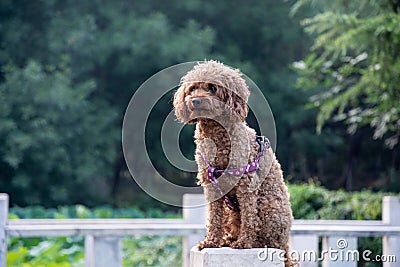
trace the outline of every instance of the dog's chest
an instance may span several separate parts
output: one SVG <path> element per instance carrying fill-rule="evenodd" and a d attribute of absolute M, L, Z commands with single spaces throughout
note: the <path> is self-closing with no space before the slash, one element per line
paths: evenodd
<path fill-rule="evenodd" d="M 220 138 L 215 138 L 205 139 L 201 141 L 197 142 L 198 148 L 198 153 L 202 152 L 207 160 L 209 161 L 210 165 L 218 169 L 228 169 L 239 168 L 253 161 L 256 157 L 259 146 L 255 139 L 256 138 L 247 138 L 247 135 L 243 138 L 227 138 L 221 135 Z"/>

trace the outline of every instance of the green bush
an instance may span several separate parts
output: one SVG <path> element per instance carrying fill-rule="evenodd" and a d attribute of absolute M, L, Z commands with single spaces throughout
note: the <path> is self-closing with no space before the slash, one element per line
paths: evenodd
<path fill-rule="evenodd" d="M 291 197 L 291 203 L 293 212 L 293 216 L 297 219 L 318 219 L 317 211 L 321 209 L 324 205 L 328 196 L 329 192 L 321 187 L 319 187 L 314 184 L 308 185 L 293 185 L 289 186 L 289 190 Z"/>
<path fill-rule="evenodd" d="M 46 239 L 38 238 L 12 238 L 9 245 L 9 250 L 7 254 L 7 266 L 12 267 L 22 266 L 23 267 L 84 267 L 83 237 L 61 237 L 59 238 L 44 238 Z"/>
<path fill-rule="evenodd" d="M 330 191 L 312 182 L 308 184 L 296 185 L 289 186 L 293 215 L 295 219 L 305 219 L 360 220 L 381 220 L 381 212 L 382 198 L 388 193 L 377 192 L 373 192 L 369 190 L 365 190 L 358 192 L 346 192 L 342 190 L 334 191 Z"/>
<path fill-rule="evenodd" d="M 129 266 L 141 267 L 150 266 L 182 266 L 182 237 L 178 236 L 144 236 L 140 237 L 135 237 L 125 238 L 123 241 L 123 265 L 128 267 Z"/>

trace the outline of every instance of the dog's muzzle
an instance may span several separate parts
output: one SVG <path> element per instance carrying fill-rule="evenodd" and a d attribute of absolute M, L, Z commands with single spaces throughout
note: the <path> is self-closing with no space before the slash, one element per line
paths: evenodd
<path fill-rule="evenodd" d="M 202 99 L 200 98 L 194 98 L 192 99 L 191 100 L 192 104 L 194 108 L 198 108 L 201 104 L 202 103 Z"/>

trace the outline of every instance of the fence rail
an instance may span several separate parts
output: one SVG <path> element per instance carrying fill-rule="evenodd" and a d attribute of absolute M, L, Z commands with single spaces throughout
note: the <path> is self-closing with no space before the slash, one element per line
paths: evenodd
<path fill-rule="evenodd" d="M 179 235 L 184 236 L 183 254 L 184 258 L 184 266 L 188 265 L 188 254 L 190 247 L 203 238 L 206 232 L 205 225 L 205 207 L 194 208 L 184 211 L 184 219 L 23 219 L 19 220 L 7 219 L 8 209 L 8 196 L 0 193 L 0 267 L 5 267 L 7 249 L 6 244 L 6 238 L 11 237 L 66 236 L 85 236 L 85 255 L 87 267 L 121 266 L 121 237 L 135 235 Z M 333 238 L 345 237 L 349 241 L 347 249 L 357 249 L 357 237 L 366 236 L 383 236 L 383 253 L 395 256 L 396 262 L 384 262 L 383 267 L 400 267 L 400 198 L 392 197 L 383 197 L 383 221 L 329 220 L 295 220 L 291 230 L 292 248 L 298 251 L 312 250 L 318 251 L 319 236 L 323 238 L 323 249 L 334 246 L 332 242 Z M 352 261 L 338 264 L 329 260 L 325 260 L 322 267 L 333 266 L 357 266 L 357 261 Z M 318 266 L 318 261 L 304 260 L 301 267 Z M 196 202 L 203 196 L 195 195 L 186 196 L 186 202 Z"/>
<path fill-rule="evenodd" d="M 161 223 L 151 219 L 137 223 L 134 218 L 129 222 L 118 222 L 118 219 L 101 219 L 102 222 L 99 222 L 92 224 L 90 219 L 87 223 L 83 220 L 74 221 L 76 220 L 72 219 L 67 222 L 57 222 L 55 219 L 54 222 L 35 222 L 31 224 L 32 221 L 28 222 L 24 220 L 9 220 L 5 228 L 8 237 L 15 237 L 60 236 L 84 236 L 88 235 L 101 236 L 117 236 L 119 237 L 133 235 L 186 235 L 204 233 L 204 225 L 196 224 L 185 224 L 183 219 L 179 222 L 174 221 Z"/>
<path fill-rule="evenodd" d="M 20 220 L 10 219 L 5 227 L 5 230 L 8 237 L 71 236 L 84 236 L 88 235 L 103 236 L 111 236 L 144 235 L 180 235 L 201 234 L 205 233 L 205 224 L 193 224 L 187 223 L 182 219 L 168 219 L 164 220 L 152 219 L 141 219 L 139 223 L 134 219 L 68 219 L 58 220 L 26 219 Z M 291 235 L 315 235 L 322 236 L 326 235 L 337 236 L 378 236 L 391 235 L 395 236 L 400 235 L 400 226 L 392 226 L 385 224 L 380 221 L 363 221 L 341 220 L 295 220 L 291 230 Z"/>

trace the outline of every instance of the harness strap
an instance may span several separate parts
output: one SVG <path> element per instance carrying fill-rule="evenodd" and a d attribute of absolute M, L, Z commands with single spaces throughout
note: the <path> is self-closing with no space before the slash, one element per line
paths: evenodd
<path fill-rule="evenodd" d="M 227 169 L 223 170 L 217 169 L 210 164 L 207 160 L 204 154 L 200 151 L 199 151 L 202 158 L 205 164 L 208 165 L 207 172 L 207 177 L 210 182 L 219 193 L 220 193 L 229 209 L 236 211 L 239 211 L 239 204 L 236 197 L 230 197 L 224 194 L 219 184 L 218 178 L 223 175 L 241 176 L 248 173 L 252 172 L 258 169 L 259 165 L 258 160 L 259 162 L 260 157 L 264 155 L 266 150 L 270 148 L 270 143 L 267 137 L 261 136 L 256 135 L 256 140 L 260 146 L 259 151 L 256 156 L 255 160 L 242 167 L 233 169 Z"/>

